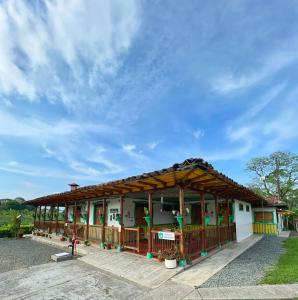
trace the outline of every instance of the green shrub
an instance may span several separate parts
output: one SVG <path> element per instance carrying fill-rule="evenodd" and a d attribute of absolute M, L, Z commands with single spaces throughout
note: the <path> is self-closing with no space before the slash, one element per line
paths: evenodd
<path fill-rule="evenodd" d="M 18 231 L 21 230 L 22 230 L 24 234 L 30 234 L 32 231 L 34 227 L 33 225 L 29 225 L 25 224 L 27 225 L 20 225 L 20 228 L 16 230 L 12 225 L 6 225 L 0 226 L 0 238 L 7 237 L 15 237 Z"/>
<path fill-rule="evenodd" d="M 35 226 L 31 225 L 25 224 L 27 225 L 22 225 L 21 224 L 20 229 L 23 229 L 24 230 L 24 234 L 31 234 L 34 227 Z"/>
<path fill-rule="evenodd" d="M 7 237 L 12 237 L 11 228 L 11 226 L 7 225 L 3 225 L 5 226 L 1 226 L 0 229 L 0 238 Z"/>

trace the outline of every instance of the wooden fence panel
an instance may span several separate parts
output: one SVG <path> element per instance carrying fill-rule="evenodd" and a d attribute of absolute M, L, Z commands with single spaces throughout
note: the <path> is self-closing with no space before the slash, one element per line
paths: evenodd
<path fill-rule="evenodd" d="M 129 249 L 136 250 L 138 253 L 140 249 L 140 228 L 124 228 L 124 238 L 123 242 L 124 244 L 124 248 Z"/>

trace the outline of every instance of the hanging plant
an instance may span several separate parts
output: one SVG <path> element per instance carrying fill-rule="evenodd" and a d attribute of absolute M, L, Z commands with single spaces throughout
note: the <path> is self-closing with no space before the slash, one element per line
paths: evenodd
<path fill-rule="evenodd" d="M 182 230 L 183 224 L 183 216 L 178 212 L 176 216 L 177 221 L 179 225 L 180 230 Z"/>
<path fill-rule="evenodd" d="M 86 224 L 87 220 L 87 213 L 84 213 L 80 215 L 80 216 Z"/>
<path fill-rule="evenodd" d="M 104 222 L 104 215 L 102 214 L 100 214 L 98 218 L 99 218 L 99 220 L 101 223 L 102 225 Z"/>
<path fill-rule="evenodd" d="M 116 220 L 120 225 L 121 223 L 121 218 L 120 214 L 117 214 L 116 216 Z"/>

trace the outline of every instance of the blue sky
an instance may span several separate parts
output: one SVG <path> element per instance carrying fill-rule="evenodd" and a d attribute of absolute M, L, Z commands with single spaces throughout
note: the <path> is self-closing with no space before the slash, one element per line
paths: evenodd
<path fill-rule="evenodd" d="M 81 185 L 100 183 L 166 167 L 190 157 L 201 157 L 210 162 L 219 170 L 244 185 L 251 179 L 244 170 L 249 158 L 269 154 L 277 150 L 297 152 L 298 144 L 298 71 L 298 3 L 294 1 L 183 1 L 91 1 L 13 1 L 0 1 L 0 198 L 22 196 L 27 199 L 68 189 L 67 184 L 74 181 Z"/>

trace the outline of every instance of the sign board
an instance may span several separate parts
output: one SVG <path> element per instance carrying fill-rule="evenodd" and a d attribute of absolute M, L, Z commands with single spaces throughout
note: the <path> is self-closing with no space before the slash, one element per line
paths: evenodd
<path fill-rule="evenodd" d="M 175 233 L 173 232 L 164 232 L 160 231 L 159 233 L 158 231 L 158 235 L 159 239 L 170 240 L 175 240 Z"/>

